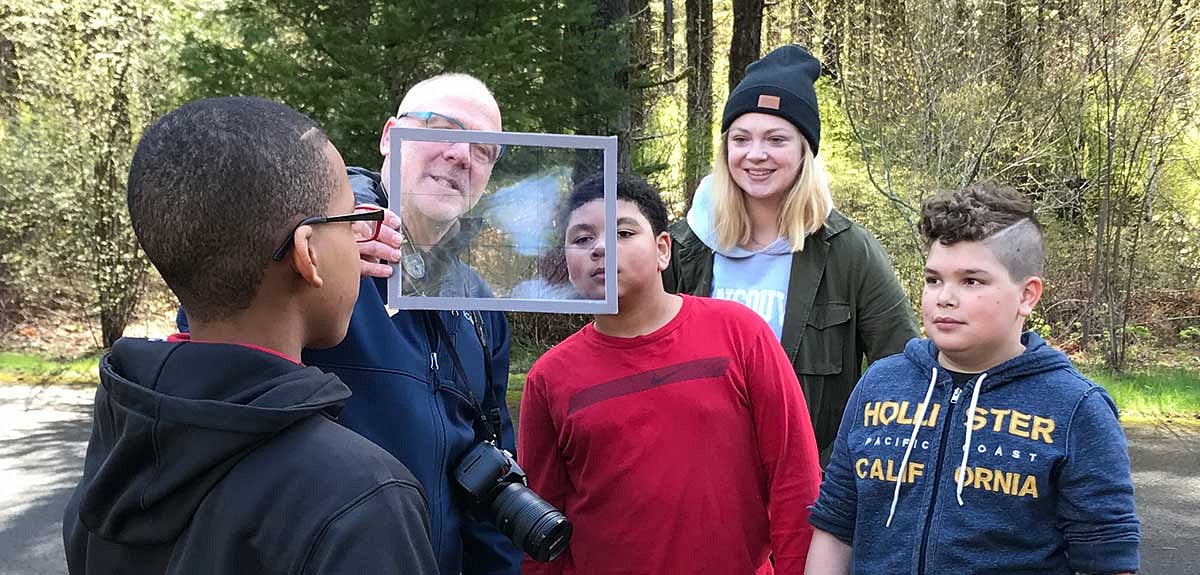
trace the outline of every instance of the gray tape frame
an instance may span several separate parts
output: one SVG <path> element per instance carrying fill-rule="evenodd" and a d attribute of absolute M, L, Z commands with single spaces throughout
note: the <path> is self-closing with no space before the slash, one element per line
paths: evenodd
<path fill-rule="evenodd" d="M 614 247 L 605 251 L 605 296 L 604 301 L 422 296 L 401 296 L 402 273 L 398 263 L 392 265 L 393 273 L 388 280 L 387 307 L 399 309 L 506 311 L 575 314 L 617 314 L 616 216 L 617 136 L 599 136 L 454 130 L 423 128 L 391 127 L 389 133 L 390 156 L 393 160 L 389 165 L 389 182 L 401 182 L 400 145 L 403 140 L 460 143 L 484 143 L 520 146 L 603 150 L 605 245 Z M 393 201 L 391 207 L 399 214 L 401 210 L 401 202 Z M 399 198 L 402 191 L 398 190 L 391 198 Z"/>

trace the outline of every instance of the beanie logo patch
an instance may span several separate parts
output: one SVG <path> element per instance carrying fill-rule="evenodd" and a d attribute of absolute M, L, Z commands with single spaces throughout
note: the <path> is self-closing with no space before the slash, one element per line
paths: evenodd
<path fill-rule="evenodd" d="M 781 103 L 780 97 L 766 94 L 759 95 L 757 107 L 775 110 L 779 110 Z"/>

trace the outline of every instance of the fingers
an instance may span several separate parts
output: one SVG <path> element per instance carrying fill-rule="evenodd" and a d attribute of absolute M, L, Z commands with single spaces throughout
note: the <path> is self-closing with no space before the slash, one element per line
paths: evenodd
<path fill-rule="evenodd" d="M 392 268 L 388 263 L 394 263 L 399 261 L 402 255 L 399 249 L 405 240 L 399 230 L 401 226 L 400 217 L 393 211 L 385 208 L 383 224 L 375 241 L 358 243 L 361 262 L 361 276 L 366 277 L 377 277 L 386 278 L 392 275 Z"/>
<path fill-rule="evenodd" d="M 390 246 L 381 241 L 377 240 L 376 241 L 366 242 L 358 244 L 360 256 L 363 260 L 375 263 L 382 261 L 386 263 L 394 263 L 399 261 L 401 257 L 401 253 L 399 249 Z"/>
<path fill-rule="evenodd" d="M 384 208 L 385 217 L 383 221 L 383 227 L 394 230 L 399 230 L 401 226 L 401 219 L 394 211 Z"/>
<path fill-rule="evenodd" d="M 401 222 L 400 218 L 394 211 L 384 208 L 384 212 L 385 216 L 376 241 L 380 242 L 392 248 L 398 248 L 403 244 L 404 240 L 402 233 L 399 231 L 401 227 Z M 382 255 L 378 257 L 392 261 L 398 261 L 399 255 L 393 258 Z"/>
<path fill-rule="evenodd" d="M 403 235 L 396 229 L 384 226 L 380 230 L 376 241 L 387 245 L 393 248 L 399 248 L 404 241 Z"/>
<path fill-rule="evenodd" d="M 372 277 L 387 278 L 391 276 L 393 268 L 389 265 L 381 263 L 377 263 L 364 260 L 361 260 L 361 272 L 360 270 L 361 277 Z"/>

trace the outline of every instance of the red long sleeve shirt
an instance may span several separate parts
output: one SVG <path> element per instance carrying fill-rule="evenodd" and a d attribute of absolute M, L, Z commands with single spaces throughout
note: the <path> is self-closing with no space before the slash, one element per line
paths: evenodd
<path fill-rule="evenodd" d="M 683 307 L 673 320 L 652 334 L 634 338 L 609 338 L 589 325 L 546 353 L 530 370 L 520 410 L 519 459 L 535 492 L 564 511 L 576 527 L 569 551 L 553 563 L 525 562 L 524 574 L 737 574 L 802 573 L 812 532 L 806 507 L 816 499 L 820 480 L 817 450 L 806 404 L 794 372 L 769 327 L 754 312 L 738 303 L 684 296 Z"/>

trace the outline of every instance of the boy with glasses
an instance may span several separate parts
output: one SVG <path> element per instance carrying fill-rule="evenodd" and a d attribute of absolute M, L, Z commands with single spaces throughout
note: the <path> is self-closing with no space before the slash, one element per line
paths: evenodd
<path fill-rule="evenodd" d="M 360 272 L 354 244 L 376 236 L 383 213 L 378 209 L 356 210 L 341 156 L 313 121 L 281 104 L 254 98 L 219 98 L 188 103 L 148 127 L 133 157 L 127 184 L 132 227 L 149 258 L 187 310 L 192 333 L 160 341 L 122 338 L 101 362 L 92 429 L 81 480 L 63 516 L 65 550 L 69 573 L 210 574 L 436 574 L 425 496 L 413 475 L 390 454 L 334 422 L 351 391 L 336 377 L 299 363 L 301 348 L 335 346 L 346 333 Z"/>

